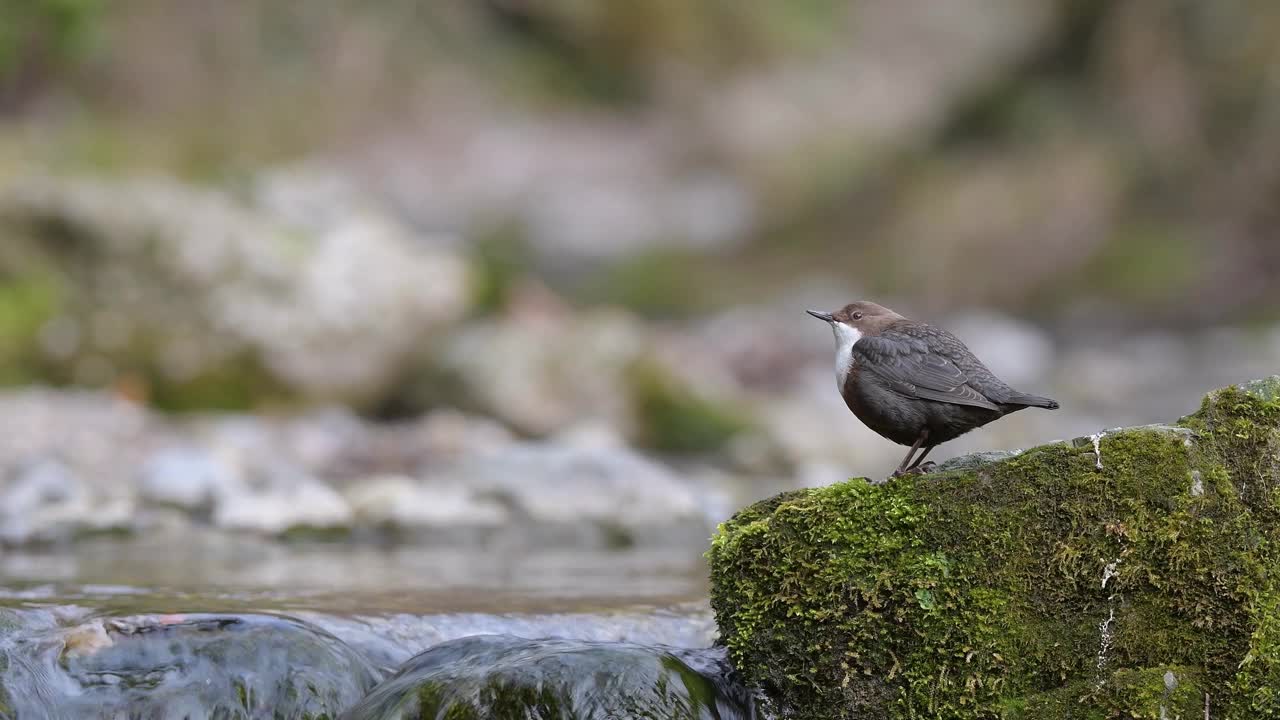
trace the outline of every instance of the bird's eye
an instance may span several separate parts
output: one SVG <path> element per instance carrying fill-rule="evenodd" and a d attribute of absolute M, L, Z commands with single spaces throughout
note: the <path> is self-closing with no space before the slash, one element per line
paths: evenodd
<path fill-rule="evenodd" d="M 853 320 L 858 320 L 862 319 L 863 315 L 862 311 L 855 311 L 851 316 Z"/>

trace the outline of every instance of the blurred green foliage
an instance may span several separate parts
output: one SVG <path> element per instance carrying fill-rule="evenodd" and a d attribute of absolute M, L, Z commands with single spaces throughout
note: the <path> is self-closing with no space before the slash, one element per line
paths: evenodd
<path fill-rule="evenodd" d="M 684 386 L 660 367 L 650 361 L 639 361 L 629 369 L 628 379 L 637 422 L 640 443 L 644 446 L 661 452 L 676 453 L 695 453 L 712 452 L 723 448 L 730 440 L 751 428 L 751 424 L 741 409 L 726 407 L 699 396 L 695 390 Z"/>
<path fill-rule="evenodd" d="M 1086 271 L 1087 282 L 1097 292 L 1135 302 L 1149 302 L 1180 294 L 1194 282 L 1197 268 L 1209 259 L 1177 224 L 1133 220 L 1116 227 L 1117 237 L 1096 255 Z"/>
<path fill-rule="evenodd" d="M 652 317 L 669 317 L 685 315 L 701 306 L 705 308 L 705 294 L 700 291 L 707 287 L 708 277 L 704 271 L 709 263 L 704 257 L 695 253 L 672 249 L 643 252 L 604 270 L 586 280 L 576 294 L 583 302 L 618 304 Z"/>
<path fill-rule="evenodd" d="M 41 273 L 5 277 L 0 273 L 0 384 L 15 384 L 28 382 L 40 376 L 39 336 L 46 322 L 55 317 L 63 299 L 62 285 L 52 275 Z"/>
<path fill-rule="evenodd" d="M 101 18 L 106 6 L 105 0 L 3 0 L 0 4 L 0 89 L 29 63 L 43 63 L 58 64 L 82 59 L 98 38 Z"/>
<path fill-rule="evenodd" d="M 296 393 L 284 388 L 251 353 L 242 353 L 196 376 L 177 379 L 148 363 L 126 369 L 125 377 L 131 377 L 142 383 L 141 389 L 151 404 L 162 410 L 173 412 L 195 412 L 211 410 L 240 411 L 284 406 L 297 403 Z"/>
<path fill-rule="evenodd" d="M 533 258 L 517 223 L 504 222 L 486 232 L 479 232 L 471 248 L 472 287 L 473 299 L 472 306 L 477 313 L 484 314 L 501 311 L 506 308 L 516 287 L 529 271 Z"/>
<path fill-rule="evenodd" d="M 548 87 L 603 101 L 646 100 L 674 66 L 684 73 L 705 73 L 711 76 L 779 50 L 810 46 L 832 37 L 833 21 L 846 4 L 835 0 L 797 0 L 785 3 L 731 0 L 705 0 L 699 3 L 682 0 L 550 0 L 529 3 L 517 0 L 491 0 L 483 3 L 498 31 L 513 40 L 526 63 L 517 63 L 515 69 L 533 67 L 532 76 Z"/>

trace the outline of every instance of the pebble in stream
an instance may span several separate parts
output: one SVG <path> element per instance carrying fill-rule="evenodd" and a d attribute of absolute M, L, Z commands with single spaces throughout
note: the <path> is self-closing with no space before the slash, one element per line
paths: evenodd
<path fill-rule="evenodd" d="M 439 718 L 466 720 L 525 718 L 536 720 L 755 720 L 758 716 L 751 695 L 728 676 L 726 665 L 716 650 L 697 651 L 622 643 L 588 642 L 559 639 L 528 640 L 502 635 L 469 637 L 437 645 L 404 664 L 395 675 L 374 689 L 365 699 L 342 716 L 342 720 L 423 720 Z"/>

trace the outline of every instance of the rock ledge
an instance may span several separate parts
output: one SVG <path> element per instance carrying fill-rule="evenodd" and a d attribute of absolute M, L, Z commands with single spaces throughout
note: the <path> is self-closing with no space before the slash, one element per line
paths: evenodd
<path fill-rule="evenodd" d="M 873 485 L 862 479 L 784 494 L 745 508 L 719 528 L 708 553 L 712 575 L 712 602 L 724 641 L 739 672 L 765 692 L 782 718 L 1204 718 L 1247 718 L 1280 717 L 1280 434 L 1280 376 L 1210 392 L 1197 412 L 1174 425 L 1128 428 L 997 458 L 952 464 L 938 473 Z"/>

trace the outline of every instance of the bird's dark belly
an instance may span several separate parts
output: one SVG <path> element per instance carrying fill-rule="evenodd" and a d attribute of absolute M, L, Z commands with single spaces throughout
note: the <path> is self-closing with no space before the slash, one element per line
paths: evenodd
<path fill-rule="evenodd" d="M 850 409 L 861 422 L 880 435 L 902 445 L 913 445 L 923 430 L 928 429 L 927 445 L 936 445 L 950 440 L 1001 417 L 1002 413 L 988 409 L 909 397 L 894 391 L 870 373 L 859 373 L 855 370 L 850 376 L 843 394 Z"/>

